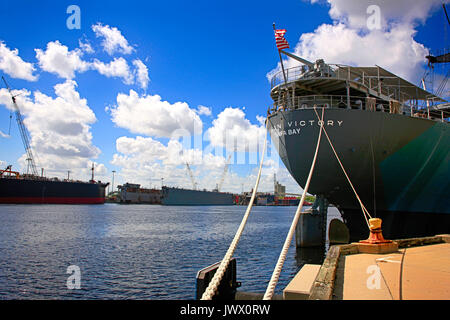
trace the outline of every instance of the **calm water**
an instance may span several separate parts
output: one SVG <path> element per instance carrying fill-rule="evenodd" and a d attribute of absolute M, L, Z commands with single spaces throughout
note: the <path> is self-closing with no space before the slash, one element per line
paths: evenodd
<path fill-rule="evenodd" d="M 169 207 L 145 205 L 128 205 L 107 204 L 98 206 L 80 205 L 0 205 L 0 299 L 195 299 L 196 271 L 222 259 L 236 231 L 245 211 L 245 206 L 201 207 Z M 241 291 L 264 292 L 276 262 L 295 211 L 296 207 L 254 207 L 235 254 L 237 261 L 238 281 L 242 282 Z M 323 250 L 312 249 L 296 252 L 294 242 L 289 251 L 277 289 L 277 294 L 281 292 L 293 276 L 304 263 L 320 263 L 324 255 Z M 70 265 L 79 266 L 81 273 L 81 289 L 68 290 L 66 283 L 71 274 L 65 273 Z M 339 215 L 335 208 L 329 208 L 328 220 Z"/>

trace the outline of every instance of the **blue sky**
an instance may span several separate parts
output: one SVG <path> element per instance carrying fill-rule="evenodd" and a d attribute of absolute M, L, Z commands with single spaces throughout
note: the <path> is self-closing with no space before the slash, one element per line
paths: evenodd
<path fill-rule="evenodd" d="M 29 95 L 23 94 L 23 113 L 29 124 L 32 144 L 48 175 L 64 176 L 69 169 L 73 177 L 84 180 L 89 177 L 89 163 L 94 160 L 98 167 L 98 176 L 104 180 L 111 180 L 111 170 L 117 170 L 117 182 L 137 182 L 147 186 L 164 177 L 167 184 L 191 186 L 183 162 L 193 158 L 171 159 L 183 150 L 192 156 L 196 150 L 175 144 L 162 127 L 191 129 L 188 120 L 201 124 L 204 132 L 213 127 L 210 132 L 220 135 L 219 130 L 235 126 L 236 135 L 259 139 L 263 130 L 256 116 L 263 116 L 271 102 L 267 74 L 277 68 L 279 59 L 274 43 L 272 23 L 287 30 L 286 37 L 291 46 L 290 52 L 307 55 L 312 53 L 336 60 L 328 62 L 361 64 L 367 60 L 389 68 L 417 84 L 426 67 L 422 53 L 430 49 L 434 51 L 444 47 L 448 27 L 439 1 L 397 2 L 404 5 L 404 10 L 379 1 L 357 1 L 358 6 L 336 0 L 324 1 L 288 0 L 283 2 L 263 1 L 122 1 L 29 1 L 1 2 L 0 7 L 0 39 L 5 47 L 3 59 L 15 49 L 23 63 L 32 64 L 34 80 L 26 79 L 2 66 L 0 53 L 0 71 L 14 89 L 28 91 Z M 16 123 L 13 118 L 10 137 L 0 137 L 0 163 L 2 167 L 11 164 L 24 170 L 23 149 Z M 55 129 L 55 135 L 48 133 L 55 125 L 46 124 L 45 103 L 37 103 L 35 92 L 39 91 L 54 108 L 59 107 L 55 88 L 58 84 L 61 92 L 79 93 L 79 110 L 72 113 L 68 103 L 51 113 L 55 121 L 61 120 L 66 129 Z M 208 164 L 192 165 L 200 187 L 213 188 L 223 171 L 227 156 L 214 154 L 204 159 Z M 255 177 L 256 163 L 238 164 L 234 158 L 223 190 L 240 191 L 243 184 L 245 189 L 250 189 Z M 371 35 L 375 50 L 341 52 L 333 49 L 348 38 L 337 39 L 324 50 L 317 43 L 326 38 L 326 32 L 349 35 L 364 43 Z M 55 42 L 58 49 L 64 48 L 90 66 L 75 70 L 72 76 L 62 76 L 63 68 L 50 53 L 48 43 Z M 271 191 L 274 172 L 293 193 L 298 189 L 277 157 L 272 157 L 266 166 L 262 189 Z M 373 31 L 359 25 L 356 18 L 368 16 L 364 9 L 371 3 L 379 3 L 383 17 L 381 29 Z M 96 25 L 107 30 L 116 30 L 126 41 L 125 49 L 120 47 L 108 53 L 102 42 L 106 38 L 93 30 Z M 381 49 L 395 35 L 406 48 L 419 46 L 410 52 L 405 49 L 405 56 L 413 60 L 407 67 L 398 62 L 406 58 L 390 56 Z M 68 29 L 66 22 L 71 14 L 66 13 L 68 6 L 75 4 L 81 9 L 80 29 Z M 10 111 L 3 104 L 0 108 L 0 130 L 5 136 L 8 132 Z M 149 83 L 143 84 L 138 81 L 136 60 L 145 65 Z M 159 119 L 156 111 L 178 109 L 173 118 Z M 137 109 L 127 103 L 133 99 L 130 90 L 134 91 L 142 108 Z M 110 63 L 121 61 L 120 76 L 114 76 Z M 68 130 L 71 123 L 82 129 L 72 136 Z M 92 50 L 83 50 L 80 44 L 89 44 Z M 123 104 L 118 102 L 119 93 L 123 95 Z M 158 95 L 161 99 L 144 99 Z M 48 150 L 53 150 L 52 156 L 47 156 Z M 247 159 L 253 155 L 242 153 Z M 39 59 L 37 49 L 43 53 Z M 203 105 L 205 112 L 198 112 Z"/>

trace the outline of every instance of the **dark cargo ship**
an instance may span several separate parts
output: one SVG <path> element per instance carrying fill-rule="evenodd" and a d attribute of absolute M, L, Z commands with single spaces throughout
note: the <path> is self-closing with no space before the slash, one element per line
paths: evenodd
<path fill-rule="evenodd" d="M 289 69 L 272 77 L 271 94 L 274 104 L 269 108 L 268 123 L 271 136 L 286 167 L 300 186 L 304 187 L 312 162 L 321 124 L 325 128 L 336 151 L 363 203 L 372 216 L 383 219 L 383 235 L 392 239 L 450 233 L 450 129 L 448 121 L 450 106 L 444 100 L 380 67 L 355 67 L 325 64 L 322 59 L 312 63 L 294 55 L 280 51 L 303 63 L 301 67 Z M 339 209 L 345 222 L 349 228 L 351 239 L 357 241 L 368 237 L 368 229 L 361 208 L 326 138 L 323 134 L 317 160 L 308 192 L 325 198 Z M 323 122 L 319 121 L 323 109 L 324 113 Z"/>
<path fill-rule="evenodd" d="M 108 184 L 94 181 L 94 164 L 92 167 L 92 179 L 88 182 L 68 180 L 60 180 L 56 178 L 51 179 L 38 175 L 31 146 L 28 137 L 28 133 L 24 125 L 22 116 L 16 102 L 16 100 L 3 76 L 1 76 L 10 94 L 15 112 L 17 122 L 27 157 L 28 166 L 27 171 L 31 169 L 31 174 L 20 175 L 19 173 L 11 170 L 11 165 L 4 170 L 0 170 L 0 204 L 103 204 L 105 201 L 105 189 Z"/>
<path fill-rule="evenodd" d="M 105 189 L 108 183 L 95 182 L 67 181 L 60 180 L 55 178 L 53 179 L 28 175 L 21 176 L 16 172 L 8 170 L 0 170 L 0 204 L 103 204 L 105 201 Z"/>

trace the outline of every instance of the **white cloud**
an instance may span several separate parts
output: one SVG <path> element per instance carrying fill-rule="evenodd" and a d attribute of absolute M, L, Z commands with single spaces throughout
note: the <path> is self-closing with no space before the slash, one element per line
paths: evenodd
<path fill-rule="evenodd" d="M 116 150 L 120 153 L 127 155 L 131 155 L 142 154 L 151 161 L 158 160 L 162 160 L 163 155 L 166 151 L 166 147 L 160 142 L 149 137 L 145 137 L 137 136 L 136 138 L 124 137 L 119 137 L 116 141 Z"/>
<path fill-rule="evenodd" d="M 414 83 L 418 82 L 424 71 L 428 49 L 413 39 L 416 33 L 415 24 L 424 22 L 431 12 L 440 2 L 436 0 L 420 0 L 416 1 L 402 0 L 395 1 L 367 0 L 356 1 L 328 0 L 330 7 L 329 13 L 334 22 L 333 24 L 321 24 L 314 32 L 302 34 L 294 50 L 295 54 L 313 62 L 321 57 L 327 63 L 347 64 L 357 66 L 370 66 L 379 65 L 405 78 Z M 380 28 L 367 28 L 367 20 L 373 13 L 367 13 L 368 5 L 379 5 L 381 16 Z M 299 65 L 296 61 L 289 59 L 284 63 L 286 68 Z M 267 74 L 268 78 L 272 77 L 274 73 L 280 71 L 280 64 L 278 67 Z M 310 1 L 314 4 L 318 1 Z"/>
<path fill-rule="evenodd" d="M 39 49 L 35 49 L 36 57 L 38 60 L 40 68 L 45 71 L 56 74 L 61 78 L 72 79 L 75 77 L 75 72 L 85 72 L 90 68 L 90 64 L 82 59 L 83 52 L 79 49 L 69 50 L 67 46 L 63 45 L 57 40 L 48 43 L 45 51 Z"/>
<path fill-rule="evenodd" d="M 0 69 L 13 78 L 23 79 L 30 81 L 37 81 L 37 76 L 33 75 L 35 69 L 34 64 L 23 61 L 19 54 L 18 49 L 11 50 L 7 47 L 3 41 L 0 41 Z"/>
<path fill-rule="evenodd" d="M 380 8 L 381 18 L 381 23 L 383 28 L 387 28 L 392 24 L 409 24 L 417 22 L 424 23 L 432 10 L 442 4 L 443 0 L 397 0 L 393 1 L 377 0 L 361 0 L 357 1 L 339 0 L 327 0 L 330 6 L 329 14 L 331 18 L 344 22 L 352 28 L 364 28 L 367 24 L 367 17 L 371 15 L 367 13 L 367 8 L 372 5 L 376 5 Z M 448 0 L 444 2 L 450 2 Z"/>
<path fill-rule="evenodd" d="M 31 92 L 24 90 L 17 90 L 13 93 L 22 93 L 17 98 L 17 102 L 24 117 L 24 123 L 31 136 L 31 144 L 39 166 L 44 167 L 47 172 L 63 172 L 72 171 L 71 176 L 85 179 L 90 174 L 86 168 L 90 168 L 92 159 L 98 157 L 100 150 L 92 142 L 91 126 L 96 120 L 95 114 L 88 105 L 86 99 L 82 98 L 76 90 L 77 83 L 71 79 L 54 86 L 56 98 L 48 96 L 36 90 L 31 98 Z M 0 102 L 12 110 L 10 94 L 3 87 L 0 91 Z M 25 154 L 20 161 L 25 168 Z"/>
<path fill-rule="evenodd" d="M 262 148 L 264 137 L 266 131 L 265 126 L 252 124 L 246 117 L 245 113 L 242 109 L 229 107 L 223 110 L 212 123 L 212 127 L 207 130 L 207 134 L 213 146 L 217 146 L 224 147 L 231 151 L 257 151 L 258 147 Z"/>
<path fill-rule="evenodd" d="M 103 26 L 100 22 L 97 24 L 92 26 L 92 29 L 95 33 L 98 38 L 103 38 L 102 45 L 105 51 L 110 55 L 112 55 L 117 52 L 124 54 L 129 54 L 134 51 L 133 47 L 129 45 L 127 40 L 122 34 L 120 30 L 115 27 L 111 27 L 108 25 Z"/>
<path fill-rule="evenodd" d="M 140 59 L 136 59 L 132 62 L 135 68 L 132 72 L 128 63 L 123 57 L 115 58 L 111 61 L 106 63 L 97 59 L 86 61 L 82 59 L 84 52 L 93 53 L 93 49 L 88 41 L 83 42 L 79 39 L 79 48 L 70 51 L 67 46 L 63 45 L 58 41 L 49 42 L 45 51 L 41 49 L 35 49 L 40 68 L 47 72 L 53 73 L 62 78 L 69 79 L 74 79 L 77 72 L 84 72 L 88 70 L 95 70 L 107 77 L 114 77 L 121 78 L 124 83 L 128 85 L 135 85 L 135 77 L 139 86 L 146 90 L 149 81 L 148 70 L 144 63 Z"/>
<path fill-rule="evenodd" d="M 10 135 L 3 133 L 0 129 L 0 137 L 5 138 L 10 138 Z"/>
<path fill-rule="evenodd" d="M 197 114 L 202 115 L 210 116 L 212 115 L 212 111 L 211 108 L 201 105 L 200 104 L 197 108 Z"/>
<path fill-rule="evenodd" d="M 184 149 L 181 143 L 176 140 L 171 140 L 165 145 L 158 141 L 150 137 L 144 137 L 138 136 L 134 138 L 126 137 L 119 137 L 116 141 L 116 149 L 118 153 L 114 154 L 111 164 L 120 168 L 119 175 L 122 182 L 133 182 L 148 186 L 151 180 L 154 185 L 160 185 L 160 179 L 163 178 L 166 185 L 187 187 L 192 189 L 192 183 L 189 177 L 186 166 L 186 161 L 190 164 L 192 169 L 195 181 L 199 188 L 206 188 L 211 189 L 215 187 L 223 171 L 225 164 L 225 158 L 202 152 L 200 149 Z M 203 160 L 199 163 L 193 164 L 194 160 L 199 158 Z"/>
<path fill-rule="evenodd" d="M 150 80 L 149 78 L 147 66 L 139 59 L 135 59 L 134 61 L 133 59 L 133 64 L 135 67 L 135 73 L 137 82 L 143 90 L 147 89 L 148 84 Z"/>
<path fill-rule="evenodd" d="M 79 46 L 82 51 L 90 54 L 95 52 L 91 45 L 89 41 L 87 39 L 84 43 L 80 38 L 79 42 Z"/>
<path fill-rule="evenodd" d="M 109 63 L 105 63 L 100 61 L 96 58 L 92 63 L 92 68 L 96 70 L 101 74 L 108 77 L 117 77 L 122 78 L 124 83 L 130 85 L 134 83 L 134 77 L 129 67 L 127 62 L 124 58 L 120 57 L 121 58 L 114 58 L 114 60 Z"/>
<path fill-rule="evenodd" d="M 110 109 L 112 120 L 117 126 L 128 129 L 131 133 L 144 134 L 149 136 L 164 137 L 172 137 L 175 133 L 182 136 L 191 134 L 201 131 L 202 127 L 202 121 L 194 110 L 190 108 L 188 104 L 184 102 L 176 102 L 172 104 L 166 101 L 162 101 L 160 95 L 147 95 L 139 96 L 134 90 L 130 90 L 129 94 L 118 93 L 117 98 L 117 105 Z"/>
<path fill-rule="evenodd" d="M 334 25 L 330 25 L 324 24 L 318 27 L 314 33 L 303 34 L 294 50 L 296 54 L 310 61 L 314 61 L 318 58 L 322 58 L 329 63 L 336 63 L 360 66 L 370 66 L 379 65 L 389 70 L 414 82 L 417 80 L 416 77 L 423 74 L 423 64 L 428 51 L 423 45 L 416 42 L 413 38 L 416 32 L 408 25 L 397 25 L 388 31 L 384 32 L 379 30 L 375 30 L 365 34 L 360 34 L 358 30 L 352 29 L 341 23 Z"/>

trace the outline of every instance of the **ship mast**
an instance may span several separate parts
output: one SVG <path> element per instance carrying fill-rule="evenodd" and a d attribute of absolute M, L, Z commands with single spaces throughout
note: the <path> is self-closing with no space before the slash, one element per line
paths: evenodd
<path fill-rule="evenodd" d="M 25 126 L 24 127 L 23 119 L 15 99 L 17 95 L 13 95 L 11 90 L 4 77 L 2 75 L 2 78 L 11 96 L 15 111 L 16 118 L 21 136 L 27 156 L 28 168 L 31 169 L 31 174 L 37 176 L 38 174 L 33 155 L 30 143 L 29 142 L 28 133 Z"/>

